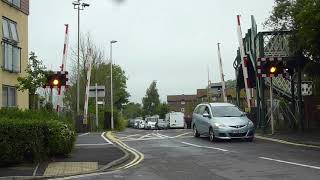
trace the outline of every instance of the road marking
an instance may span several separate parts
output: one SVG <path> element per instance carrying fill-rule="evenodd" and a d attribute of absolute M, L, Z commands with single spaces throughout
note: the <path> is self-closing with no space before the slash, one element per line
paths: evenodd
<path fill-rule="evenodd" d="M 36 176 L 36 173 L 40 164 L 41 163 L 38 163 L 33 172 L 33 176 Z"/>
<path fill-rule="evenodd" d="M 139 134 L 132 134 L 134 135 L 129 135 L 124 137 L 120 137 L 118 138 L 122 140 L 132 137 L 141 135 Z"/>
<path fill-rule="evenodd" d="M 175 136 L 171 138 L 175 138 L 183 136 L 189 134 L 191 134 L 191 132 L 187 132 L 187 133 L 180 134 L 176 136 Z"/>
<path fill-rule="evenodd" d="M 286 141 L 277 139 L 269 138 L 261 136 L 256 135 L 255 137 L 259 139 L 261 139 L 271 141 L 280 143 L 285 144 L 299 146 L 305 147 L 316 148 L 320 149 L 320 146 L 311 145 L 296 143 Z"/>
<path fill-rule="evenodd" d="M 305 167 L 309 168 L 316 169 L 320 170 L 320 167 L 316 166 L 314 166 L 303 164 L 297 163 L 286 161 L 275 159 L 264 157 L 258 157 L 261 159 L 272 161 L 283 163 L 294 165 L 299 166 Z"/>
<path fill-rule="evenodd" d="M 101 136 L 104 140 L 110 144 L 114 144 L 112 142 L 105 137 L 105 133 L 104 131 L 101 135 Z"/>
<path fill-rule="evenodd" d="M 185 142 L 181 142 L 181 143 L 192 146 L 202 148 L 213 149 L 225 152 L 228 152 L 229 150 L 218 148 L 210 146 L 203 146 L 190 143 Z"/>
<path fill-rule="evenodd" d="M 101 143 L 97 144 L 77 144 L 74 146 L 99 146 L 110 145 L 110 143 Z"/>
<path fill-rule="evenodd" d="M 163 134 L 157 133 L 157 135 L 163 138 L 173 138 L 169 136 Z"/>
<path fill-rule="evenodd" d="M 168 138 L 168 136 L 163 135 L 157 132 L 158 133 L 154 134 L 156 136 L 162 139 Z"/>
<path fill-rule="evenodd" d="M 153 134 L 147 134 L 143 136 L 142 136 L 139 138 L 137 139 L 142 139 L 152 137 L 151 135 Z"/>
<path fill-rule="evenodd" d="M 84 136 L 90 134 L 89 132 L 87 133 L 86 133 L 78 135 L 78 137 Z"/>
<path fill-rule="evenodd" d="M 137 139 L 133 139 L 121 140 L 123 142 L 137 141 L 141 141 L 156 140 L 164 140 L 164 138 L 154 137 L 150 137 L 152 138 Z"/>
<path fill-rule="evenodd" d="M 134 155 L 134 159 L 129 163 L 118 168 L 116 169 L 127 169 L 134 166 L 138 164 L 144 159 L 144 155 L 135 149 L 131 147 L 130 147 L 124 143 L 120 140 L 116 138 L 113 135 L 112 137 L 112 132 L 108 132 L 107 135 L 107 136 L 120 146 L 130 152 Z"/>

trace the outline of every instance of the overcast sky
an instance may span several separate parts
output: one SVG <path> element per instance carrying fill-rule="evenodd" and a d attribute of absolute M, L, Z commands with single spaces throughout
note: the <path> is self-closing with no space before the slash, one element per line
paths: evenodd
<path fill-rule="evenodd" d="M 210 79 L 214 82 L 220 81 L 217 50 L 217 43 L 221 42 L 221 47 L 224 71 L 227 79 L 235 79 L 235 73 L 232 65 L 235 58 L 238 45 L 236 22 L 236 15 L 241 13 L 243 35 L 251 25 L 250 15 L 254 15 L 258 24 L 258 30 L 263 31 L 262 24 L 271 12 L 274 0 L 125 0 L 121 3 L 117 3 L 113 0 L 83 0 L 91 6 L 81 13 L 81 33 L 90 32 L 98 46 L 103 47 L 108 52 L 108 42 L 113 39 L 119 41 L 114 47 L 113 60 L 124 69 L 129 79 L 127 85 L 131 96 L 130 101 L 140 102 L 147 88 L 153 80 L 157 80 L 159 92 L 162 101 L 166 101 L 166 95 L 181 94 L 195 94 L 197 88 L 205 88 L 207 81 L 207 66 L 210 70 Z M 70 46 L 75 47 L 77 38 L 77 12 L 73 9 L 72 0 L 31 0 L 30 5 L 29 28 L 29 51 L 35 51 L 37 55 L 43 59 L 47 67 L 57 70 L 61 62 L 64 37 L 64 24 L 68 23 L 70 27 Z"/>

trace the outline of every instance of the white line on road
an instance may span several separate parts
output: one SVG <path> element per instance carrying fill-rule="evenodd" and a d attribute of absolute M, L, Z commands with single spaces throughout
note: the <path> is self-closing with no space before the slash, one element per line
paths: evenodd
<path fill-rule="evenodd" d="M 213 149 L 225 152 L 228 152 L 228 150 L 214 147 L 210 146 L 203 146 L 190 143 L 185 142 L 181 142 L 181 143 L 192 146 L 202 148 Z"/>
<path fill-rule="evenodd" d="M 101 135 L 101 136 L 104 140 L 110 144 L 114 144 L 104 136 L 105 134 L 105 133 L 104 131 Z"/>
<path fill-rule="evenodd" d="M 33 175 L 34 176 L 36 176 L 36 173 L 39 167 L 40 163 L 38 163 L 34 170 Z"/>
<path fill-rule="evenodd" d="M 171 138 L 175 138 L 183 136 L 188 134 L 192 134 L 189 132 L 181 134 L 180 134 L 173 137 Z"/>
<path fill-rule="evenodd" d="M 153 134 L 147 134 L 143 136 L 142 135 L 139 139 L 138 137 L 139 141 L 141 139 L 152 137 L 151 135 Z"/>
<path fill-rule="evenodd" d="M 87 133 L 86 133 L 78 135 L 78 137 L 84 136 L 90 134 L 89 132 Z"/>
<path fill-rule="evenodd" d="M 158 133 L 157 134 L 153 134 L 156 136 L 163 139 L 166 138 L 170 138 L 168 136 Z"/>
<path fill-rule="evenodd" d="M 110 143 L 100 143 L 96 144 L 77 144 L 74 146 L 99 146 L 110 145 Z"/>
<path fill-rule="evenodd" d="M 309 168 L 316 169 L 320 170 L 320 167 L 314 166 L 303 164 L 297 163 L 286 161 L 275 159 L 264 157 L 258 157 L 261 159 L 272 161 L 283 163 L 294 165 L 299 166 L 305 167 Z"/>
<path fill-rule="evenodd" d="M 164 140 L 164 138 L 154 137 L 150 137 L 152 138 L 137 139 L 133 139 L 121 140 L 123 142 L 136 141 L 140 141 L 155 140 Z"/>

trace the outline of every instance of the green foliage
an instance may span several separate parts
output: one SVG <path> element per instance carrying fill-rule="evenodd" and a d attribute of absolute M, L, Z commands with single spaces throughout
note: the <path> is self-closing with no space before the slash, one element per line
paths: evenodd
<path fill-rule="evenodd" d="M 236 80 L 227 80 L 226 83 L 226 88 L 236 88 L 236 82 L 237 84 Z"/>
<path fill-rule="evenodd" d="M 139 117 L 143 116 L 142 115 L 142 109 L 141 104 L 137 103 L 130 102 L 132 103 L 129 103 L 124 107 L 123 112 L 124 117 L 127 119 Z"/>
<path fill-rule="evenodd" d="M 22 91 L 29 90 L 30 100 L 33 103 L 30 103 L 31 107 L 29 108 L 34 109 L 35 109 L 36 105 L 36 95 L 35 95 L 38 88 L 43 86 L 46 82 L 47 78 L 48 75 L 46 71 L 46 67 L 44 66 L 42 61 L 38 59 L 34 52 L 31 52 L 30 55 L 29 62 L 26 70 L 27 76 L 25 77 L 18 77 L 18 83 L 17 88 Z"/>
<path fill-rule="evenodd" d="M 157 109 L 160 103 L 160 101 L 157 86 L 157 82 L 155 81 L 153 81 L 150 85 L 148 89 L 146 90 L 146 94 L 144 98 L 142 99 L 143 105 L 144 116 L 145 115 L 155 115 L 157 113 Z"/>
<path fill-rule="evenodd" d="M 160 103 L 158 107 L 157 108 L 157 113 L 160 117 L 160 119 L 165 119 L 165 115 L 170 111 L 169 108 L 168 104 L 164 102 L 165 103 Z"/>
<path fill-rule="evenodd" d="M 290 45 L 294 52 L 301 52 L 310 59 L 316 61 L 320 61 L 320 10 L 320 0 L 275 0 L 275 5 L 271 15 L 267 21 L 266 20 L 266 25 L 269 25 L 273 27 L 277 30 L 291 30 L 293 34 Z"/>
<path fill-rule="evenodd" d="M 17 109 L 5 109 L 0 109 L 0 161 L 0 165 L 3 165 L 22 162 L 26 160 L 35 162 L 40 161 L 52 156 L 60 154 L 66 155 L 71 152 L 75 141 L 75 132 L 70 122 L 66 119 L 60 118 L 52 112 L 42 111 L 24 111 Z"/>

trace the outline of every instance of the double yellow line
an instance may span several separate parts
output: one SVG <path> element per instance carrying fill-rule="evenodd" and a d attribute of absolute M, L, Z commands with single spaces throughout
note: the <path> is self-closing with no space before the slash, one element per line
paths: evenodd
<path fill-rule="evenodd" d="M 128 163 L 124 165 L 117 168 L 116 169 L 116 170 L 127 169 L 137 165 L 144 159 L 144 155 L 135 149 L 128 146 L 120 140 L 116 138 L 112 135 L 112 132 L 109 132 L 106 134 L 107 138 L 108 138 L 115 143 L 124 149 L 128 151 L 134 156 L 133 160 L 132 160 Z"/>

